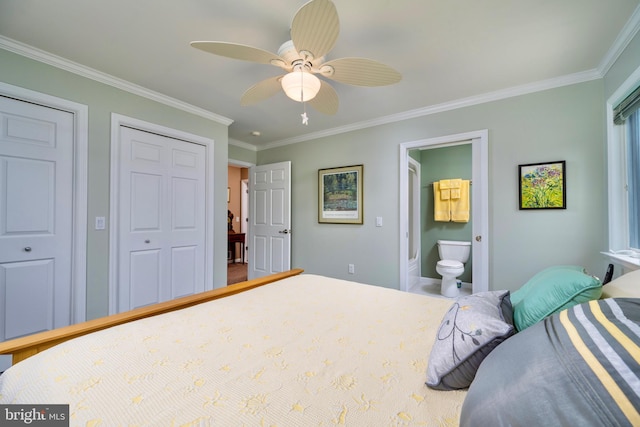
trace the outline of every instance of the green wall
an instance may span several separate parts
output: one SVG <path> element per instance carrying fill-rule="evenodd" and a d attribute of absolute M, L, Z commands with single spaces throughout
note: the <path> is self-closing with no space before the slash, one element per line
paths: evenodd
<path fill-rule="evenodd" d="M 605 95 L 605 99 L 608 99 L 625 81 L 628 77 L 640 67 L 640 33 L 638 33 L 626 47 L 622 54 L 620 55 L 604 77 Z"/>
<path fill-rule="evenodd" d="M 111 113 L 116 113 L 215 140 L 214 155 L 214 196 L 215 200 L 214 253 L 221 255 L 210 261 L 214 266 L 214 287 L 226 286 L 226 205 L 228 134 L 226 125 L 162 104 L 31 59 L 0 49 L 0 81 L 6 83 L 68 100 L 88 106 L 89 121 L 88 156 L 88 221 L 87 246 L 87 320 L 108 314 L 108 285 L 109 229 L 95 231 L 92 226 L 95 216 L 105 216 L 109 225 L 110 134 Z"/>
<path fill-rule="evenodd" d="M 228 147 L 228 156 L 229 160 L 238 161 L 255 165 L 257 161 L 257 151 L 245 148 L 241 146 L 235 145 L 230 143 Z"/>
<path fill-rule="evenodd" d="M 489 289 L 517 289 L 534 274 L 551 264 L 582 264 L 596 274 L 603 274 L 607 263 L 598 253 L 606 247 L 606 211 L 604 141 L 604 111 L 603 80 L 596 80 L 374 127 L 286 146 L 258 151 L 258 164 L 292 160 L 292 264 L 306 271 L 394 288 L 399 287 L 399 220 L 399 196 L 399 143 L 485 129 L 489 130 Z M 364 225 L 317 224 L 317 169 L 354 164 L 364 164 Z M 567 210 L 518 211 L 518 164 L 567 160 Z M 384 227 L 375 227 L 375 216 L 383 217 Z M 355 264 L 355 275 L 347 274 L 347 263 Z"/>

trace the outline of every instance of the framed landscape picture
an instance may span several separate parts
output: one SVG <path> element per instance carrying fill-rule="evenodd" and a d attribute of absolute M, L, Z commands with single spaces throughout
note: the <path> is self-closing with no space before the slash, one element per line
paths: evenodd
<path fill-rule="evenodd" d="M 326 169 L 319 169 L 318 174 L 319 192 L 318 221 L 320 223 L 363 224 L 363 165 L 356 165 Z"/>
<path fill-rule="evenodd" d="M 545 163 L 538 163 L 519 165 L 519 210 L 540 209 L 566 209 L 566 185 L 565 160 Z"/>

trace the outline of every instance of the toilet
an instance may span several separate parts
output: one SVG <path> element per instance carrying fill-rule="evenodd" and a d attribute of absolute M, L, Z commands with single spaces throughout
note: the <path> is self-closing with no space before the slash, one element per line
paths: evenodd
<path fill-rule="evenodd" d="M 457 286 L 457 277 L 461 275 L 464 271 L 464 265 L 468 260 L 470 254 L 471 242 L 465 241 L 437 240 L 440 261 L 437 262 L 436 268 L 436 272 L 442 276 L 441 289 L 441 294 L 446 297 L 452 298 L 459 296 L 459 290 Z"/>

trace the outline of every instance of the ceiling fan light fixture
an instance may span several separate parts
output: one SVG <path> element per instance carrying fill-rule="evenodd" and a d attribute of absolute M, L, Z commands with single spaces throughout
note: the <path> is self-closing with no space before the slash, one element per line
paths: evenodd
<path fill-rule="evenodd" d="M 314 98 L 320 90 L 321 82 L 316 76 L 308 72 L 300 70 L 295 70 L 285 75 L 281 80 L 281 84 L 284 91 L 288 97 L 298 102 L 305 102 Z"/>
<path fill-rule="evenodd" d="M 296 12 L 290 27 L 291 39 L 283 43 L 276 54 L 259 48 L 236 43 L 213 41 L 191 41 L 192 47 L 217 55 L 235 59 L 276 66 L 283 69 L 287 74 L 270 77 L 255 84 L 245 91 L 240 100 L 242 106 L 253 105 L 274 95 L 282 89 L 290 99 L 303 103 L 303 125 L 308 119 L 306 112 L 306 101 L 311 101 L 310 106 L 324 114 L 336 114 L 339 104 L 337 92 L 326 79 L 345 84 L 368 87 L 383 86 L 400 82 L 402 75 L 391 67 L 371 59 L 356 57 L 338 58 L 325 62 L 326 56 L 335 45 L 339 32 L 339 20 L 336 8 L 332 0 L 304 0 L 307 2 Z"/>

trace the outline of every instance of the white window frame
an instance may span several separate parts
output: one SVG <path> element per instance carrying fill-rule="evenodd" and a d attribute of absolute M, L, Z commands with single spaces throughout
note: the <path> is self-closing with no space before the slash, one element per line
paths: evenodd
<path fill-rule="evenodd" d="M 607 141 L 608 209 L 608 251 L 603 252 L 612 262 L 621 266 L 624 272 L 640 269 L 640 258 L 629 249 L 629 228 L 627 183 L 626 138 L 626 126 L 613 124 L 613 109 L 640 84 L 640 66 L 613 94 L 607 101 L 606 108 Z"/>

